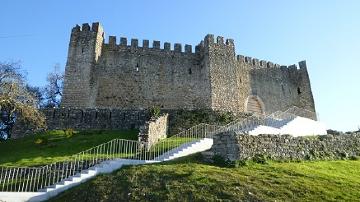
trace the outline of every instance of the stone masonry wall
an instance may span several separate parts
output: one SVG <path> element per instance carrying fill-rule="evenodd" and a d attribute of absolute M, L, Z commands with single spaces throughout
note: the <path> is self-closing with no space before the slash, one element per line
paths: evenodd
<path fill-rule="evenodd" d="M 164 109 L 211 109 L 220 111 L 247 112 L 247 98 L 254 97 L 259 99 L 263 105 L 262 111 L 268 114 L 280 110 L 285 110 L 292 106 L 296 106 L 316 112 L 305 60 L 299 63 L 299 70 L 295 65 L 287 66 L 282 66 L 261 60 L 236 54 L 234 41 L 220 36 L 216 38 L 212 35 L 208 35 L 194 48 L 190 45 L 183 46 L 176 42 L 172 48 L 170 43 L 166 42 L 162 44 L 158 41 L 154 41 L 150 44 L 149 40 L 143 40 L 141 46 L 137 39 L 120 38 L 118 42 L 115 36 L 110 36 L 106 43 L 102 26 L 98 23 L 86 24 L 74 27 L 71 33 L 68 56 L 65 72 L 63 107 L 92 108 L 146 109 L 156 105 Z"/>
<path fill-rule="evenodd" d="M 183 53 L 181 44 L 175 44 L 175 50 L 170 50 L 170 43 L 166 43 L 166 49 L 160 49 L 160 42 L 154 42 L 152 48 L 147 46 L 144 47 L 144 43 L 148 45 L 148 41 L 143 42 L 143 47 L 138 46 L 138 40 L 132 39 L 130 47 L 126 43 L 126 38 L 122 38 L 120 45 L 116 44 L 116 38 L 114 36 L 110 44 L 104 44 L 102 55 L 93 71 L 94 79 L 97 84 L 96 107 L 112 107 L 130 109 L 149 108 L 153 106 L 159 106 L 163 109 L 176 109 L 183 108 L 187 109 L 210 108 L 210 85 L 206 69 L 200 65 L 200 57 L 198 53 L 192 52 L 190 45 L 186 45 L 187 51 Z"/>
<path fill-rule="evenodd" d="M 149 121 L 147 121 L 144 125 L 140 127 L 139 136 L 138 134 L 139 142 L 140 142 L 148 149 L 162 139 L 166 138 L 167 137 L 168 125 L 168 114 L 164 114 L 157 118 L 153 118 Z"/>
<path fill-rule="evenodd" d="M 97 63 L 100 56 L 104 39 L 104 32 L 102 26 L 98 23 L 93 23 L 91 28 L 89 24 L 83 24 L 81 28 L 77 26 L 72 29 L 69 46 L 67 62 L 65 68 L 64 91 L 62 102 L 63 107 L 91 108 L 95 108 L 95 97 L 97 90 L 97 85 L 93 75 L 94 65 Z"/>
<path fill-rule="evenodd" d="M 212 109 L 216 110 L 238 112 L 245 112 L 244 103 L 249 93 L 249 88 L 248 71 L 245 69 L 237 65 L 237 61 L 235 57 L 235 47 L 232 39 L 226 39 L 224 42 L 224 38 L 219 36 L 215 40 L 213 35 L 206 35 L 204 43 L 204 53 L 206 61 L 210 71 Z"/>
<path fill-rule="evenodd" d="M 274 160 L 304 160 L 327 159 L 338 159 L 353 156 L 360 156 L 360 133 L 347 134 L 343 135 L 332 135 L 295 137 L 288 135 L 263 135 L 255 136 L 240 134 L 233 132 L 227 132 L 214 136 L 214 143 L 208 155 L 219 155 L 225 158 L 233 161 L 236 160 L 245 160 L 250 159 L 257 154 L 259 154 L 267 156 Z"/>
<path fill-rule="evenodd" d="M 109 109 L 85 109 L 63 108 L 58 109 L 51 109 L 43 110 L 46 118 L 47 126 L 49 130 L 58 129 L 62 129 L 71 128 L 79 130 L 84 130 L 95 129 L 104 130 L 108 129 L 112 130 L 121 129 L 133 129 L 138 128 L 142 125 L 149 119 L 149 115 L 147 111 L 143 110 L 131 110 Z"/>
<path fill-rule="evenodd" d="M 42 110 L 45 116 L 48 130 L 61 130 L 65 129 L 70 128 L 77 130 L 116 130 L 139 129 L 145 122 L 149 120 L 150 116 L 147 110 L 132 110 L 110 109 L 87 109 L 65 108 L 60 108 L 58 109 L 46 109 Z M 15 124 L 12 133 L 13 134 L 12 138 L 19 138 L 35 132 L 27 125 L 20 121 Z"/>
<path fill-rule="evenodd" d="M 298 66 L 296 65 L 285 66 L 266 61 L 240 55 L 236 57 L 237 62 L 236 65 L 238 70 L 240 70 L 237 74 L 243 74 L 247 76 L 239 77 L 242 82 L 240 83 L 242 87 L 238 87 L 247 90 L 245 94 L 240 97 L 243 99 L 251 96 L 255 96 L 260 99 L 263 104 L 265 114 L 270 114 L 276 111 L 284 111 L 294 106 L 315 112 L 315 107 L 309 78 L 307 70 L 306 62 L 304 61 L 299 62 Z M 246 98 L 241 105 L 246 106 Z M 247 111 L 245 107 L 243 111 Z M 313 118 L 317 117 L 310 117 Z"/>

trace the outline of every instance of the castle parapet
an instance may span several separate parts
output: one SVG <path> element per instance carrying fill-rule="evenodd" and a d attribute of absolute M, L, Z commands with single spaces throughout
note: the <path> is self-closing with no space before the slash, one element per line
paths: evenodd
<path fill-rule="evenodd" d="M 241 55 L 237 55 L 236 58 L 237 62 L 241 63 L 245 63 L 248 68 L 252 69 L 271 68 L 277 68 L 281 69 L 285 71 L 297 71 L 302 69 L 306 69 L 306 61 L 301 61 L 297 64 L 299 65 L 294 64 L 290 65 L 289 66 L 276 64 L 272 62 L 264 60 L 259 60 L 261 59 L 254 58 L 247 56 Z"/>
<path fill-rule="evenodd" d="M 202 41 L 197 45 L 195 47 L 195 53 L 200 53 L 204 48 L 204 41 Z"/>
<path fill-rule="evenodd" d="M 147 48 L 145 49 L 149 48 L 149 40 L 143 40 L 143 48 Z"/>
<path fill-rule="evenodd" d="M 203 42 L 196 46 L 195 51 L 194 53 L 192 50 L 192 45 L 186 44 L 185 43 L 184 50 L 181 43 L 175 43 L 172 50 L 171 43 L 167 42 L 164 42 L 163 47 L 162 49 L 161 46 L 161 42 L 157 40 L 154 40 L 151 47 L 149 41 L 144 39 L 142 42 L 142 46 L 139 45 L 139 40 L 137 39 L 131 39 L 130 45 L 128 45 L 128 39 L 124 37 L 120 37 L 120 42 L 118 45 L 117 42 L 116 36 L 109 36 L 108 41 L 108 43 L 104 43 L 112 50 L 118 50 L 123 48 L 142 49 L 157 50 L 169 52 L 180 53 L 193 54 L 197 54 L 201 51 L 203 50 L 204 44 Z M 73 28 L 73 32 L 77 32 L 81 28 L 79 26 Z M 87 29 L 87 25 L 86 28 L 84 29 Z"/>
<path fill-rule="evenodd" d="M 88 23 L 84 23 L 83 25 L 82 23 L 82 31 L 90 31 L 90 27 Z"/>
<path fill-rule="evenodd" d="M 169 51 L 171 50 L 171 43 L 167 42 L 165 42 L 164 45 L 164 50 Z"/>
<path fill-rule="evenodd" d="M 99 31 L 100 26 L 101 26 L 99 22 L 94 22 L 96 23 L 92 23 L 91 27 L 89 24 L 90 23 L 83 23 L 81 27 L 78 25 L 76 25 L 76 26 L 72 28 L 72 33 L 88 32 L 92 31 L 90 32 L 95 32 Z"/>
<path fill-rule="evenodd" d="M 121 37 L 120 40 L 120 46 L 127 46 L 127 38 L 123 37 Z"/>
<path fill-rule="evenodd" d="M 205 43 L 205 44 L 209 45 L 213 45 L 214 44 L 219 46 L 234 47 L 234 40 L 232 39 L 226 39 L 225 41 L 223 36 L 218 36 L 216 37 L 216 41 L 215 43 L 215 38 L 213 34 L 207 34 L 204 39 Z"/>
<path fill-rule="evenodd" d="M 136 48 L 138 47 L 138 39 L 131 39 L 131 47 Z"/>
<path fill-rule="evenodd" d="M 182 47 L 181 44 L 177 43 L 175 43 L 174 46 L 174 51 L 177 52 L 181 52 L 182 51 Z"/>
<path fill-rule="evenodd" d="M 192 53 L 192 46 L 187 44 L 185 46 L 185 53 Z"/>
<path fill-rule="evenodd" d="M 111 47 L 115 47 L 116 45 L 116 37 L 114 36 L 109 36 L 109 44 Z"/>
<path fill-rule="evenodd" d="M 160 41 L 158 41 L 154 40 L 153 43 L 153 49 L 160 49 Z"/>

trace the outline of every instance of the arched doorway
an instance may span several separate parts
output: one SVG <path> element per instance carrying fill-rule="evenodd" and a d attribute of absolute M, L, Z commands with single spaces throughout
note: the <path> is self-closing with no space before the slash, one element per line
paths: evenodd
<path fill-rule="evenodd" d="M 261 99 L 257 96 L 252 95 L 248 97 L 245 103 L 245 106 L 246 112 L 252 113 L 257 116 L 261 116 L 265 114 L 264 111 L 265 113 L 264 105 Z"/>

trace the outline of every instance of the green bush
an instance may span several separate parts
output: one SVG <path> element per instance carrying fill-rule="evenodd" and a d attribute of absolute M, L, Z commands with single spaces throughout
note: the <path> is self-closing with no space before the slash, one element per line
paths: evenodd
<path fill-rule="evenodd" d="M 158 118 L 160 115 L 160 111 L 161 111 L 159 106 L 154 106 L 150 108 L 150 116 L 156 118 Z"/>
<path fill-rule="evenodd" d="M 231 161 L 230 161 L 219 155 L 215 155 L 212 157 L 212 161 L 214 165 L 221 167 L 227 167 L 231 166 Z"/>
<path fill-rule="evenodd" d="M 347 153 L 343 151 L 344 152 L 340 152 L 339 154 L 340 158 L 344 160 L 344 159 L 348 158 L 348 154 Z"/>
<path fill-rule="evenodd" d="M 224 112 L 226 113 L 221 113 L 218 120 L 220 123 L 225 124 L 229 123 L 235 120 L 234 115 L 230 112 Z"/>
<path fill-rule="evenodd" d="M 40 137 L 36 139 L 35 139 L 34 143 L 38 145 L 46 145 L 48 142 L 48 138 L 46 137 Z"/>
<path fill-rule="evenodd" d="M 267 157 L 263 154 L 255 154 L 253 158 L 252 157 L 253 162 L 261 164 L 267 164 Z"/>
<path fill-rule="evenodd" d="M 64 130 L 64 133 L 67 138 L 71 138 L 74 134 L 74 129 L 70 128 L 66 128 L 68 129 Z"/>
<path fill-rule="evenodd" d="M 214 165 L 221 167 L 225 167 L 236 168 L 244 166 L 248 165 L 246 164 L 248 163 L 244 160 L 238 160 L 232 161 L 223 157 L 219 155 L 215 155 L 212 157 L 212 161 Z"/>
<path fill-rule="evenodd" d="M 360 158 L 357 156 L 350 156 L 349 159 L 352 160 L 359 160 Z"/>
<path fill-rule="evenodd" d="M 236 160 L 231 162 L 231 167 L 238 168 L 238 167 L 242 167 L 247 165 L 247 161 L 243 160 Z"/>

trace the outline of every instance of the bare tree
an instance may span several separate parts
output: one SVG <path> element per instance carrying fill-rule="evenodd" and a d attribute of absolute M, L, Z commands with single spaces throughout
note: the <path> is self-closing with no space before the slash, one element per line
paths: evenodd
<path fill-rule="evenodd" d="M 25 75 L 21 71 L 19 63 L 10 62 L 6 63 L 0 63 L 0 116 L 1 114 L 0 123 L 0 140 L 9 139 L 11 136 L 11 130 L 17 119 L 21 119 L 23 121 L 28 125 L 34 126 L 34 129 L 41 128 L 45 126 L 45 119 L 41 112 L 39 112 L 36 106 L 38 105 L 37 100 L 32 93 L 29 92 L 26 86 Z"/>
<path fill-rule="evenodd" d="M 53 72 L 49 73 L 47 77 L 47 82 L 49 83 L 45 86 L 44 90 L 45 102 L 45 107 L 59 107 L 61 102 L 62 94 L 63 90 L 64 74 L 60 69 L 60 64 L 55 64 Z"/>
<path fill-rule="evenodd" d="M 35 86 L 32 86 L 28 84 L 26 86 L 27 90 L 31 95 L 32 93 L 32 95 L 36 101 L 37 105 L 37 108 L 42 108 L 44 104 L 44 100 L 43 89 L 39 87 Z"/>

